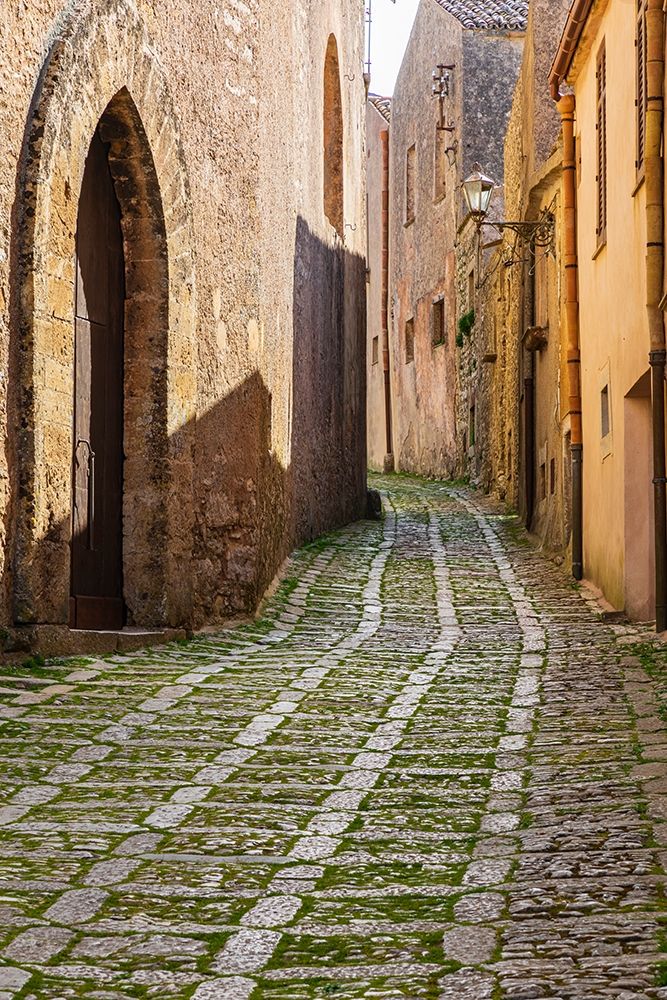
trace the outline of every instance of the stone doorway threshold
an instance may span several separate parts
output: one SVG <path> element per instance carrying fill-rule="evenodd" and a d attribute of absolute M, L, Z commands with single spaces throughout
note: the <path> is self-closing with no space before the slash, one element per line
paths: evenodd
<path fill-rule="evenodd" d="M 44 656 L 67 656 L 95 654 L 126 653 L 187 638 L 189 633 L 184 629 L 171 628 L 159 629 L 150 629 L 139 627 L 126 627 L 119 631 L 75 630 L 63 625 L 36 625 L 9 629 L 5 645 L 6 652 L 14 658 L 16 653 L 38 653 Z"/>

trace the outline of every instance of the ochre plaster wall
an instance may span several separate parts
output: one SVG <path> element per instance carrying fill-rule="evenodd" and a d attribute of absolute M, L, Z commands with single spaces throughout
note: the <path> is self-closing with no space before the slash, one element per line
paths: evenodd
<path fill-rule="evenodd" d="M 649 532 L 651 482 L 647 472 L 651 443 L 650 434 L 638 432 L 643 421 L 633 421 L 633 443 L 626 442 L 626 398 L 648 369 L 649 340 L 646 315 L 645 268 L 646 237 L 644 188 L 637 186 L 635 139 L 635 28 L 633 4 L 613 3 L 599 5 L 582 39 L 571 80 L 576 94 L 577 136 L 580 153 L 580 180 L 578 188 L 578 232 L 584 457 L 584 574 L 602 589 L 609 603 L 643 618 L 650 609 L 650 600 L 637 600 L 636 588 L 648 592 L 651 570 Z M 603 39 L 606 45 L 607 79 L 608 216 L 607 245 L 598 251 L 596 233 L 596 58 Z M 638 533 L 645 538 L 643 556 L 631 545 L 632 559 L 638 563 L 631 571 L 632 593 L 625 594 L 625 543 Z M 601 436 L 601 389 L 609 385 L 612 432 L 603 440 Z M 637 480 L 631 490 L 626 476 Z M 634 498 L 625 510 L 625 499 Z"/>

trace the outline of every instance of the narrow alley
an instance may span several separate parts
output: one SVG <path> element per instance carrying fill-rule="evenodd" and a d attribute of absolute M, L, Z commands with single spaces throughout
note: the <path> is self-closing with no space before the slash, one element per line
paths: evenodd
<path fill-rule="evenodd" d="M 320 998 L 482 1000 L 665 998 L 663 933 L 667 828 L 667 748 L 659 715 L 663 690 L 652 666 L 649 628 L 604 622 L 564 573 L 533 549 L 517 520 L 466 488 L 401 476 L 374 479 L 385 498 L 382 522 L 362 521 L 295 552 L 280 587 L 254 624 L 200 634 L 191 641 L 124 656 L 3 669 L 2 764 L 10 794 L 0 812 L 2 873 L 0 998 L 194 998 L 200 1000 L 316 1000 Z"/>

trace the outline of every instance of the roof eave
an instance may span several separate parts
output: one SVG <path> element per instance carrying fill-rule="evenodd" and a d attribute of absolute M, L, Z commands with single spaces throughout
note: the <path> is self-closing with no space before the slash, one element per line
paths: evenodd
<path fill-rule="evenodd" d="M 559 101 L 561 84 L 567 77 L 584 29 L 594 4 L 596 0 L 574 0 L 567 19 L 558 50 L 551 69 L 549 80 L 551 95 L 555 101 Z"/>

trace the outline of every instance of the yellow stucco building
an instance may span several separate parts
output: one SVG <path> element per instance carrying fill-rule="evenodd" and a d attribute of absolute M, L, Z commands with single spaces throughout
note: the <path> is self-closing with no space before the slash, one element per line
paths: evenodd
<path fill-rule="evenodd" d="M 551 74 L 552 93 L 564 113 L 575 104 L 576 253 L 569 265 L 579 282 L 572 285 L 569 365 L 572 394 L 576 400 L 579 377 L 583 444 L 583 575 L 601 589 L 609 604 L 636 619 L 653 619 L 656 607 L 656 551 L 658 555 L 658 605 L 662 602 L 660 565 L 664 551 L 664 516 L 654 520 L 653 476 L 664 479 L 664 326 L 657 307 L 663 290 L 662 255 L 664 193 L 654 180 L 662 168 L 655 126 L 662 132 L 662 102 L 653 102 L 656 115 L 651 126 L 651 75 L 662 86 L 664 75 L 664 17 L 661 0 L 575 0 Z M 652 395 L 649 355 L 652 350 L 658 392 Z M 648 217 L 659 238 L 647 232 L 647 192 L 651 207 Z M 654 425 L 657 429 L 657 465 L 653 459 Z M 658 510 L 664 496 L 664 483 L 658 483 Z"/>

